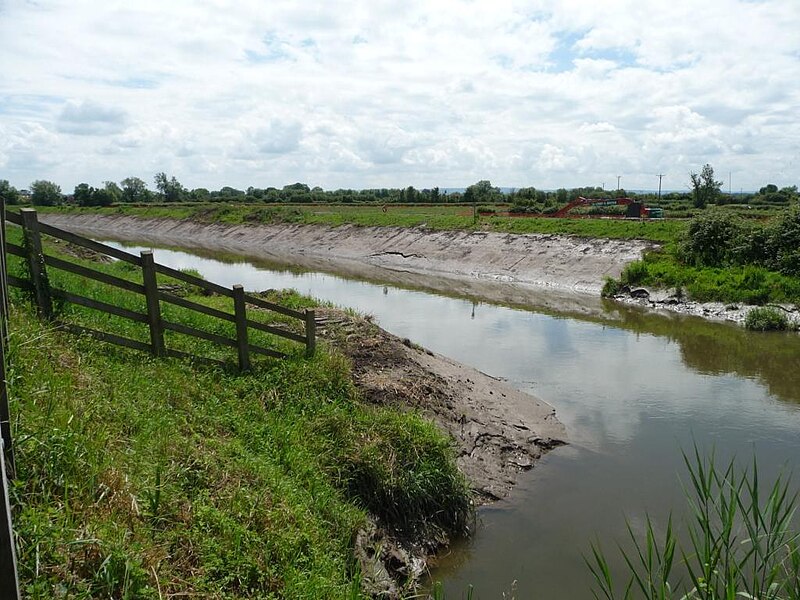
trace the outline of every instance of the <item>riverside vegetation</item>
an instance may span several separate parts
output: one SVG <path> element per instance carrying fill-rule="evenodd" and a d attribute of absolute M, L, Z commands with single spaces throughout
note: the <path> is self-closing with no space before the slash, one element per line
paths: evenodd
<path fill-rule="evenodd" d="M 358 566 L 352 555 L 355 533 L 371 519 L 397 537 L 418 544 L 467 533 L 473 514 L 467 485 L 455 466 L 450 440 L 417 414 L 366 404 L 355 391 L 348 361 L 323 343 L 311 361 L 276 339 L 264 340 L 291 354 L 285 361 L 263 361 L 248 375 L 199 367 L 177 359 L 160 359 L 61 332 L 36 318 L 28 298 L 14 288 L 10 324 L 9 386 L 18 473 L 11 490 L 21 583 L 27 598 L 160 598 L 182 593 L 218 598 L 361 598 Z M 51 269 L 50 285 L 141 311 L 144 299 Z M 139 324 L 65 304 L 60 309 L 63 319 L 147 341 L 146 332 Z M 170 342 L 185 351 L 224 359 L 213 346 L 199 339 Z M 191 287 L 165 281 L 173 292 L 221 309 L 225 298 L 199 296 Z M 92 263 L 93 267 L 127 279 L 135 275 L 125 263 Z M 281 302 L 298 309 L 313 303 L 293 293 L 281 293 Z M 210 330 L 226 325 L 194 313 L 192 325 Z M 11 273 L 22 274 L 21 261 L 9 256 Z M 62 244 L 46 250 L 57 255 L 70 249 Z M 12 228 L 8 235 L 18 244 L 19 232 Z"/>
<path fill-rule="evenodd" d="M 759 305 L 770 303 L 800 303 L 800 207 L 787 207 L 769 221 L 750 221 L 722 211 L 712 209 L 690 221 L 684 233 L 659 250 L 647 253 L 643 259 L 629 264 L 618 281 L 607 280 L 604 295 L 614 295 L 621 285 L 674 288 L 678 296 L 684 295 L 693 300 L 700 301 L 740 302 Z M 788 325 L 785 319 L 773 318 L 770 323 Z M 759 315 L 768 315 L 760 310 Z"/>

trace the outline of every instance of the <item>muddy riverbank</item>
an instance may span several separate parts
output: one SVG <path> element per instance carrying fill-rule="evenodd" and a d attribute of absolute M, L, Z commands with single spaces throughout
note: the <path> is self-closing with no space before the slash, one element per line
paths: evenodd
<path fill-rule="evenodd" d="M 626 264 L 639 258 L 653 243 L 635 240 L 609 240 L 533 234 L 519 235 L 488 232 L 434 231 L 418 228 L 290 225 L 234 225 L 202 223 L 188 220 L 144 219 L 128 216 L 48 213 L 40 215 L 43 222 L 88 236 L 235 254 L 252 259 L 292 264 L 305 269 L 337 272 L 346 276 L 386 281 L 391 284 L 429 289 L 448 293 L 470 295 L 508 304 L 521 304 L 566 312 L 598 310 L 603 277 L 618 277 Z"/>

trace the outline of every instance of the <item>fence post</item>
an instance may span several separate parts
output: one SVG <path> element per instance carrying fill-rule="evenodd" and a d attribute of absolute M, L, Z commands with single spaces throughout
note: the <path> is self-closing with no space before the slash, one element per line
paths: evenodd
<path fill-rule="evenodd" d="M 3 599 L 16 600 L 20 599 L 16 557 L 7 482 L 3 447 L 5 442 L 0 438 L 0 486 L 1 490 L 0 503 L 0 595 Z"/>
<path fill-rule="evenodd" d="M 9 477 L 13 479 L 16 472 L 11 433 L 6 374 L 5 352 L 8 341 L 8 296 L 7 267 L 5 251 L 5 200 L 0 198 L 0 342 L 0 438 L 5 442 L 5 461 Z"/>
<path fill-rule="evenodd" d="M 2 307 L 4 318 L 2 323 L 3 327 L 2 335 L 3 341 L 7 341 L 7 319 L 9 308 L 7 273 L 7 269 L 6 248 L 5 244 L 6 236 L 6 207 L 5 198 L 0 197 L 0 269 L 2 272 L 2 278 L 0 281 L 0 287 L 2 290 Z"/>
<path fill-rule="evenodd" d="M 151 350 L 154 356 L 166 356 L 166 351 L 164 337 L 164 329 L 162 324 L 154 259 L 152 251 L 142 251 L 140 255 L 142 262 L 143 283 L 145 290 L 148 320 L 151 342 Z"/>
<path fill-rule="evenodd" d="M 250 362 L 246 308 L 244 290 L 243 286 L 238 284 L 233 286 L 233 294 L 237 342 L 239 363 L 239 368 L 241 372 L 249 371 L 251 367 Z"/>
<path fill-rule="evenodd" d="M 27 262 L 34 291 L 38 311 L 41 317 L 49 320 L 53 314 L 52 300 L 45 265 L 37 214 L 34 209 L 24 208 L 20 212 L 22 218 L 24 235 L 28 253 Z"/>
<path fill-rule="evenodd" d="M 312 309 L 306 309 L 305 314 L 306 344 L 306 356 L 309 358 L 315 354 L 316 344 L 316 330 L 315 311 Z"/>

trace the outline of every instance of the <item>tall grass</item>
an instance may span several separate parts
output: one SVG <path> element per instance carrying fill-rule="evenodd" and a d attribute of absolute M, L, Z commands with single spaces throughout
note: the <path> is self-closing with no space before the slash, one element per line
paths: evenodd
<path fill-rule="evenodd" d="M 688 506 L 685 538 L 676 537 L 671 517 L 663 534 L 658 535 L 649 516 L 646 522 L 644 539 L 640 539 L 629 525 L 630 548 L 618 546 L 627 568 L 623 574 L 612 573 L 606 556 L 599 544 L 592 545 L 591 556 L 586 559 L 594 579 L 593 596 L 608 600 L 638 598 L 650 600 L 733 600 L 741 598 L 753 600 L 800 600 L 800 534 L 793 522 L 798 504 L 798 492 L 791 492 L 790 478 L 780 475 L 765 489 L 755 459 L 749 469 L 739 469 L 734 461 L 718 466 L 713 455 L 705 459 L 696 448 L 692 457 L 683 454 L 690 479 L 685 487 Z"/>

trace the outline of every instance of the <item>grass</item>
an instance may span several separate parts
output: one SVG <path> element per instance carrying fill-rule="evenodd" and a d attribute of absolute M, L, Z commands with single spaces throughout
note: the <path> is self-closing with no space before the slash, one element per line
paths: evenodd
<path fill-rule="evenodd" d="M 21 583 L 26 598 L 162 598 L 177 594 L 219 598 L 357 598 L 359 574 L 352 557 L 353 535 L 371 514 L 383 526 L 412 538 L 434 532 L 463 535 L 472 514 L 467 486 L 455 466 L 450 441 L 417 414 L 363 404 L 352 384 L 349 362 L 323 344 L 312 361 L 301 358 L 302 347 L 283 361 L 263 360 L 248 377 L 221 369 L 208 369 L 175 359 L 161 359 L 60 332 L 35 318 L 27 296 L 13 289 L 8 377 L 18 475 L 11 490 Z M 65 304 L 61 315 L 89 326 L 145 339 L 137 324 L 128 324 Z M 84 284 L 80 292 L 102 300 L 134 306 L 138 299 Z M 175 338 L 172 346 L 214 357 L 224 356 L 207 342 Z M 116 262 L 98 268 L 135 278 L 128 265 Z M 68 275 L 51 271 L 51 282 L 68 288 L 77 284 Z M 186 288 L 187 298 L 213 305 L 230 299 L 198 296 Z M 202 315 L 192 324 L 211 330 L 221 326 Z M 297 307 L 312 302 L 292 294 L 282 295 Z M 61 248 L 50 246 L 45 252 L 58 254 Z M 281 344 L 280 340 L 266 339 L 260 343 Z"/>
<path fill-rule="evenodd" d="M 767 488 L 760 479 L 755 459 L 749 469 L 738 469 L 734 460 L 726 465 L 718 465 L 713 456 L 704 459 L 696 448 L 693 457 L 683 456 L 690 477 L 685 489 L 689 511 L 685 524 L 687 535 L 678 538 L 670 518 L 663 534 L 659 536 L 652 521 L 648 516 L 643 540 L 629 527 L 630 546 L 619 548 L 627 567 L 624 574 L 612 573 L 604 552 L 598 544 L 593 545 L 587 564 L 594 578 L 593 596 L 608 600 L 638 598 L 653 600 L 717 600 L 743 598 L 755 600 L 797 600 L 800 596 L 800 533 L 793 526 L 799 496 L 791 491 L 789 479 L 780 475 Z"/>
<path fill-rule="evenodd" d="M 739 302 L 758 305 L 769 303 L 800 303 L 800 279 L 755 266 L 733 266 L 722 268 L 689 266 L 681 263 L 671 251 L 648 252 L 644 259 L 629 264 L 621 274 L 620 283 L 632 286 L 649 286 L 659 288 L 677 288 L 685 291 L 692 300 L 703 302 L 719 301 L 726 302 Z"/>
<path fill-rule="evenodd" d="M 785 331 L 790 329 L 791 325 L 788 318 L 780 309 L 773 307 L 757 307 L 750 310 L 746 316 L 745 321 L 745 327 L 750 330 L 759 331 Z"/>

